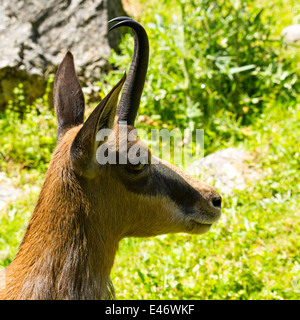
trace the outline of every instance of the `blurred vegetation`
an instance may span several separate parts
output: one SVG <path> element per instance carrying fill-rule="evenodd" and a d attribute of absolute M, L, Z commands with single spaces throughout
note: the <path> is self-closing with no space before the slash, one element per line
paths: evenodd
<path fill-rule="evenodd" d="M 299 74 L 299 49 L 288 53 L 279 35 L 275 36 L 270 32 L 278 17 L 274 15 L 264 15 L 264 8 L 257 8 L 254 0 L 229 2 L 204 0 L 198 1 L 170 1 L 154 1 L 155 5 L 150 5 L 144 12 L 142 21 L 147 28 L 151 50 L 147 81 L 139 114 L 148 115 L 158 123 L 181 128 L 201 128 L 206 130 L 206 152 L 213 152 L 211 145 L 217 136 L 227 139 L 231 137 L 238 140 L 243 139 L 238 125 L 247 125 L 255 121 L 256 117 L 275 102 L 295 104 L 300 87 Z M 110 73 L 105 79 L 108 84 L 114 83 L 131 60 L 133 48 L 132 34 L 128 33 L 121 44 L 121 54 L 113 53 L 110 62 L 119 68 L 114 73 Z M 238 127 L 234 128 L 232 123 L 237 123 Z"/>
<path fill-rule="evenodd" d="M 14 90 L 14 99 L 10 100 L 4 112 L 0 114 L 0 126 L 1 130 L 0 135 L 1 142 L 0 157 L 0 169 L 10 171 L 17 167 L 16 169 L 32 169 L 44 172 L 47 170 L 52 153 L 56 144 L 56 121 L 54 113 L 49 104 L 50 94 L 54 78 L 52 75 L 48 80 L 46 91 L 43 97 L 35 101 L 34 105 L 28 105 L 26 99 L 21 82 Z"/>
<path fill-rule="evenodd" d="M 170 0 L 138 0 L 143 10 L 138 20 L 147 28 L 151 50 L 148 74 L 139 114 L 138 128 L 205 128 L 205 154 L 231 146 L 247 150 L 255 154 L 256 163 L 251 164 L 263 174 L 261 180 L 248 186 L 247 192 L 237 191 L 233 197 L 224 197 L 223 215 L 220 222 L 207 234 L 202 236 L 180 235 L 167 235 L 149 239 L 126 239 L 121 242 L 112 276 L 118 299 L 299 299 L 300 288 L 292 287 L 292 280 L 299 275 L 300 258 L 299 254 L 300 240 L 299 176 L 300 112 L 299 88 L 300 47 L 285 45 L 280 38 L 280 32 L 288 24 L 292 24 L 297 4 L 294 0 L 266 1 L 252 0 L 248 1 Z M 22 199 L 8 205 L 0 214 L 0 266 L 7 266 L 13 259 L 36 200 L 56 142 L 56 122 L 53 110 L 49 105 L 53 75 L 48 82 L 46 94 L 31 105 L 28 102 L 21 83 L 16 87 L 13 97 L 0 117 L 0 170 L 5 171 L 17 185 L 26 190 Z M 133 50 L 133 36 L 129 33 L 123 37 L 119 53 L 112 52 L 111 61 L 115 68 L 99 80 L 100 98 L 104 97 L 129 66 Z"/>

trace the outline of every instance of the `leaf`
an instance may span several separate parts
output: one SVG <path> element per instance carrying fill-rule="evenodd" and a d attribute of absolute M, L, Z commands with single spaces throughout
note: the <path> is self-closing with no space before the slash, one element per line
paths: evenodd
<path fill-rule="evenodd" d="M 227 71 L 232 74 L 233 74 L 247 71 L 252 70 L 256 68 L 256 65 L 252 64 L 250 65 L 243 66 L 241 67 L 237 67 L 231 68 Z"/>

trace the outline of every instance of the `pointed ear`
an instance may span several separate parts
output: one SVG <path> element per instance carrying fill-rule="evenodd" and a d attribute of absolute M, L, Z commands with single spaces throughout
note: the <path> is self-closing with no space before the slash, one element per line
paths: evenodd
<path fill-rule="evenodd" d="M 76 167 L 80 164 L 81 169 L 89 167 L 92 161 L 96 154 L 96 150 L 100 143 L 96 141 L 96 136 L 99 130 L 104 129 L 112 129 L 115 121 L 115 117 L 118 101 L 119 94 L 126 79 L 126 72 L 121 80 L 114 87 L 109 93 L 100 103 L 94 110 L 88 118 L 76 136 L 72 144 L 71 149 L 71 157 L 73 164 L 76 163 Z"/>
<path fill-rule="evenodd" d="M 84 97 L 80 84 L 76 75 L 73 58 L 72 52 L 68 52 L 60 65 L 56 74 L 54 86 L 54 106 L 57 119 L 58 133 L 58 140 L 62 137 L 66 130 L 72 127 L 82 124 L 84 120 L 84 110 L 85 106 Z"/>

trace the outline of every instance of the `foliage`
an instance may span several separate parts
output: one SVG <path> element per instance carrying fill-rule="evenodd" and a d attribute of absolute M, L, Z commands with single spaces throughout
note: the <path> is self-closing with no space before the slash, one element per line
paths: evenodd
<path fill-rule="evenodd" d="M 0 169 L 5 170 L 18 163 L 18 168 L 27 169 L 34 168 L 40 171 L 45 172 L 47 168 L 56 143 L 56 122 L 53 111 L 49 107 L 49 99 L 48 94 L 50 91 L 50 87 L 54 77 L 50 77 L 45 95 L 41 98 L 37 100 L 33 106 L 27 105 L 23 92 L 23 87 L 21 83 L 14 91 L 15 96 L 13 100 L 9 102 L 8 106 L 2 114 L 0 112 L 0 138 L 1 142 L 0 159 Z"/>
<path fill-rule="evenodd" d="M 121 242 L 120 249 L 113 275 L 118 297 L 128 299 L 299 299 L 300 288 L 293 287 L 292 281 L 299 275 L 300 259 L 299 255 L 300 237 L 299 179 L 300 159 L 298 146 L 300 142 L 300 105 L 295 108 L 276 105 L 257 119 L 257 123 L 249 128 L 248 138 L 237 147 L 244 147 L 257 154 L 258 162 L 254 165 L 262 174 L 262 179 L 253 185 L 249 185 L 247 190 L 238 192 L 232 197 L 223 197 L 224 203 L 223 215 L 220 222 L 208 233 L 202 236 L 176 235 L 160 236 L 149 240 L 139 239 L 126 239 Z"/>
<path fill-rule="evenodd" d="M 264 107 L 277 101 L 294 103 L 299 89 L 299 80 L 295 60 L 289 58 L 279 38 L 272 39 L 271 29 L 277 17 L 264 15 L 264 10 L 256 7 L 254 1 L 244 1 L 226 2 L 218 0 L 180 1 L 165 0 L 159 5 L 149 7 L 144 14 L 142 21 L 148 31 L 151 51 L 148 76 L 140 114 L 145 114 L 172 126 L 183 127 L 211 128 L 223 135 L 223 133 L 215 119 L 224 119 L 224 126 L 229 118 L 240 119 L 241 124 L 248 124 L 255 120 L 256 114 L 263 112 Z M 121 45 L 121 56 L 118 52 L 112 55 L 111 62 L 122 69 L 129 64 L 133 48 L 132 34 L 127 34 Z M 114 76 L 110 74 L 107 80 L 109 84 Z"/>
<path fill-rule="evenodd" d="M 38 110 L 34 109 L 29 113 L 24 114 L 23 122 L 19 117 L 18 114 L 7 110 L 1 115 L 0 122 L 1 131 L 0 136 L 1 142 L 0 167 L 3 171 L 12 164 L 18 164 L 19 167 L 27 169 L 34 168 L 39 170 L 45 172 L 48 166 L 56 141 L 56 122 L 53 114 L 47 107 L 41 106 Z"/>

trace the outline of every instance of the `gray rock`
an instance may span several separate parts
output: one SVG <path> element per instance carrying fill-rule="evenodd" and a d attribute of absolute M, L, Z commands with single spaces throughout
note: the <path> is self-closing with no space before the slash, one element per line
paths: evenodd
<path fill-rule="evenodd" d="M 300 41 L 300 24 L 296 24 L 288 26 L 287 27 L 283 29 L 281 35 L 283 36 L 284 40 L 284 41 L 293 43 L 298 42 Z"/>
<path fill-rule="evenodd" d="M 22 0 L 2 0 L 2 6 L 4 10 L 5 20 L 0 31 L 0 108 L 12 97 L 12 89 L 20 82 L 24 82 L 27 97 L 30 102 L 42 95 L 45 83 L 45 75 L 54 71 L 56 66 L 60 63 L 67 50 L 71 50 L 75 59 L 76 68 L 82 82 L 86 85 L 99 79 L 100 72 L 109 68 L 107 60 L 110 54 L 110 47 L 117 48 L 120 36 L 120 30 L 116 30 L 108 36 L 108 20 L 116 16 L 125 15 L 122 5 L 121 0 L 32 0 L 28 1 Z"/>
<path fill-rule="evenodd" d="M 194 162 L 187 168 L 187 172 L 210 184 L 214 185 L 222 195 L 227 195 L 234 194 L 235 190 L 246 190 L 248 182 L 257 180 L 260 176 L 259 172 L 250 166 L 248 162 L 252 157 L 250 153 L 234 148 L 229 148 L 218 151 Z"/>

